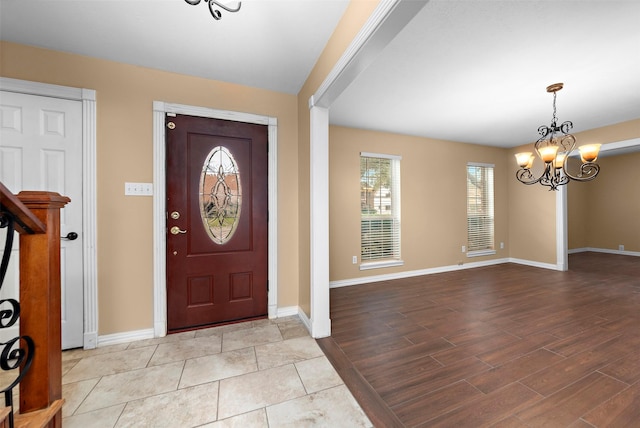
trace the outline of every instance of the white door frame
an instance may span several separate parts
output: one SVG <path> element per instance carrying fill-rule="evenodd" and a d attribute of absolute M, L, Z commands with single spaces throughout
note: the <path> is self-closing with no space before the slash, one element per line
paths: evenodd
<path fill-rule="evenodd" d="M 277 298 L 278 294 L 278 264 L 277 239 L 278 233 L 277 196 L 277 118 L 246 113 L 154 101 L 153 106 L 154 184 L 153 208 L 154 266 L 154 337 L 161 337 L 167 334 L 166 260 L 166 171 L 165 114 L 179 114 L 265 125 L 268 126 L 268 254 L 268 318 L 276 318 L 278 314 Z"/>
<path fill-rule="evenodd" d="M 96 249 L 97 245 L 96 182 L 96 90 L 77 88 L 0 77 L 0 90 L 25 94 L 78 101 L 82 102 L 82 195 L 83 199 L 82 216 L 83 221 L 82 232 L 83 258 L 82 264 L 83 270 L 83 309 L 84 313 L 83 342 L 85 349 L 92 349 L 97 346 L 98 332 L 97 277 L 97 262 Z"/>
<path fill-rule="evenodd" d="M 329 164 L 328 160 L 329 152 L 329 107 L 341 94 L 377 56 L 426 4 L 428 0 L 381 0 L 377 7 L 309 101 L 310 117 L 310 276 L 310 311 L 311 335 L 315 338 L 331 336 L 330 306 L 329 301 L 329 208 Z"/>
<path fill-rule="evenodd" d="M 557 255 L 556 270 L 563 271 L 567 271 L 569 267 L 568 264 L 568 211 L 567 196 L 568 186 L 561 186 L 556 196 L 556 247 Z M 640 137 L 632 139 L 603 144 L 600 151 L 601 156 L 611 151 L 613 155 L 617 151 L 623 153 L 626 151 L 635 151 L 640 150 Z"/>

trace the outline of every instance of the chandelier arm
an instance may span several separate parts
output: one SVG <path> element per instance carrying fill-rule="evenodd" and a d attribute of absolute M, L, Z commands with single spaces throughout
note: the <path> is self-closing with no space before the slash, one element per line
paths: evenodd
<path fill-rule="evenodd" d="M 572 134 L 566 133 L 563 131 L 564 135 L 559 138 L 558 144 L 563 150 L 558 152 L 565 152 L 568 156 L 574 151 L 576 144 L 576 138 Z"/>
<path fill-rule="evenodd" d="M 534 179 L 533 175 L 531 175 L 530 171 L 525 169 L 521 169 L 516 172 L 516 177 L 520 182 L 524 184 L 529 185 L 535 184 L 539 182 L 541 177 Z M 527 179 L 530 178 L 531 180 Z"/>
<path fill-rule="evenodd" d="M 235 8 L 227 6 L 215 0 L 205 0 L 206 3 L 208 3 L 208 8 L 212 17 L 216 20 L 220 20 L 222 17 L 222 12 L 218 9 L 222 9 L 229 12 L 237 12 L 240 10 L 242 2 L 238 1 L 237 7 Z M 186 3 L 190 5 L 198 5 L 202 0 L 185 0 Z"/>
<path fill-rule="evenodd" d="M 524 184 L 529 185 L 535 184 L 541 181 L 545 176 L 547 172 L 546 170 L 537 178 L 535 178 L 531 171 L 531 169 L 527 168 L 522 168 L 516 171 L 516 176 L 517 180 Z"/>
<path fill-rule="evenodd" d="M 573 123 L 570 121 L 564 121 L 559 127 L 559 129 L 563 134 L 570 135 L 569 132 L 573 127 Z"/>
<path fill-rule="evenodd" d="M 554 168 L 548 164 L 543 175 L 541 178 L 540 183 L 542 185 L 550 188 L 549 191 L 557 190 L 560 185 L 568 184 L 569 180 L 567 177 L 560 174 L 560 171 Z"/>
<path fill-rule="evenodd" d="M 554 124 L 551 126 L 547 126 L 543 125 L 538 128 L 538 132 L 541 136 L 534 144 L 534 149 L 539 157 L 542 158 L 542 154 L 540 152 L 540 148 L 550 145 L 550 142 L 554 140 L 555 132 Z"/>
<path fill-rule="evenodd" d="M 563 171 L 566 176 L 573 180 L 583 182 L 590 181 L 594 179 L 598 174 L 600 170 L 600 166 L 596 163 L 590 162 L 585 163 L 581 164 L 578 175 L 575 176 L 568 172 L 565 166 L 563 164 Z"/>
<path fill-rule="evenodd" d="M 542 136 L 541 137 L 538 141 L 541 141 L 546 137 L 552 132 L 552 129 L 549 127 L 545 125 L 541 125 L 538 129 L 538 133 Z"/>
<path fill-rule="evenodd" d="M 220 20 L 222 16 L 220 10 L 216 9 L 216 6 L 229 12 L 235 12 L 239 11 L 241 6 L 241 2 L 238 2 L 238 6 L 237 9 L 233 9 L 226 6 L 213 0 L 208 0 L 209 6 L 209 10 L 212 16 L 215 20 Z"/>
<path fill-rule="evenodd" d="M 234 9 L 224 5 L 214 0 L 209 0 L 209 4 L 210 10 L 213 6 L 211 5 L 214 4 L 223 9 L 229 12 L 237 12 L 240 10 L 242 2 L 240 0 L 238 3 L 238 7 Z"/>

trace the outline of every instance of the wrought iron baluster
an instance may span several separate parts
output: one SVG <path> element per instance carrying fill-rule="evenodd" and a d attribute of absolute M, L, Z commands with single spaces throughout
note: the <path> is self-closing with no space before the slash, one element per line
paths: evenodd
<path fill-rule="evenodd" d="M 13 410 L 13 390 L 20 382 L 28 371 L 32 364 L 35 348 L 33 340 L 28 336 L 17 336 L 6 342 L 0 342 L 0 368 L 4 371 L 19 370 L 18 374 L 12 382 L 1 390 L 5 396 L 5 405 L 11 409 L 8 420 L 10 428 L 14 427 Z M 14 218 L 12 213 L 4 212 L 0 206 L 0 229 L 6 229 L 5 242 L 0 267 L 0 291 L 4 284 L 13 245 L 14 231 Z M 10 328 L 16 324 L 20 315 L 20 304 L 16 299 L 10 298 L 0 300 L 0 329 Z"/>

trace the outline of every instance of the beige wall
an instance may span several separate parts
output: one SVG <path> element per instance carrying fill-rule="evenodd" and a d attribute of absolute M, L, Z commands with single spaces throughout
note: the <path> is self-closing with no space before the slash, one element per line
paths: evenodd
<path fill-rule="evenodd" d="M 330 134 L 330 279 L 334 281 L 369 276 L 455 265 L 508 257 L 507 179 L 506 149 L 458 143 L 401 135 L 331 126 Z M 401 165 L 401 255 L 405 266 L 359 271 L 359 265 L 352 264 L 352 256 L 360 256 L 360 167 L 359 159 L 361 151 L 398 155 L 402 156 Z M 467 245 L 466 201 L 466 166 L 468 162 L 476 162 L 494 164 L 495 200 L 495 231 L 496 255 L 470 258 L 461 252 L 461 245 Z M 498 248 L 500 241 L 505 243 L 505 249 Z"/>
<path fill-rule="evenodd" d="M 588 247 L 614 250 L 618 250 L 618 245 L 625 245 L 626 251 L 639 251 L 640 243 L 640 224 L 636 219 L 640 217 L 640 198 L 637 193 L 640 188 L 636 183 L 640 183 L 638 166 L 639 153 L 631 155 L 602 157 L 597 161 L 601 167 L 600 173 L 594 181 L 583 183 L 571 183 L 568 192 L 568 246 L 569 250 Z M 640 119 L 638 119 L 575 134 L 579 145 L 591 143 L 605 144 L 628 140 L 640 137 Z"/>
<path fill-rule="evenodd" d="M 556 193 L 540 185 L 526 186 L 515 179 L 517 167 L 513 154 L 526 149 L 531 151 L 531 146 L 509 149 L 503 149 L 331 126 L 330 134 L 330 280 L 336 281 L 367 276 L 424 269 L 505 257 L 555 265 L 557 260 L 556 249 Z M 569 183 L 569 248 L 590 247 L 617 249 L 619 244 L 625 244 L 625 250 L 637 252 L 640 241 L 640 186 L 639 154 L 599 159 L 602 169 L 597 179 L 588 183 Z M 364 271 L 352 263 L 352 257 L 360 254 L 359 155 L 363 151 L 402 155 L 402 256 L 405 266 Z M 460 246 L 466 244 L 465 185 L 464 167 L 468 161 L 495 163 L 496 219 L 496 256 L 480 258 L 468 258 L 460 252 Z M 579 144 L 599 142 L 604 144 L 640 137 L 640 119 L 576 134 Z M 587 228 L 588 224 L 597 225 L 597 232 Z M 438 159 L 426 167 L 425 159 Z M 499 250 L 499 242 L 505 242 L 505 249 Z M 575 212 L 590 213 L 588 218 Z"/>
<path fill-rule="evenodd" d="M 607 126 L 586 131 L 580 132 L 574 134 L 577 140 L 577 145 L 598 143 L 603 144 L 629 140 L 640 137 L 640 118 Z"/>
<path fill-rule="evenodd" d="M 309 196 L 310 184 L 310 124 L 309 99 L 317 90 L 356 35 L 367 20 L 378 4 L 378 0 L 352 0 L 349 5 L 309 76 L 298 95 L 298 143 L 298 190 L 300 197 L 300 202 L 298 208 L 300 247 L 299 260 L 299 306 L 309 318 L 311 316 L 310 303 L 310 200 Z"/>
<path fill-rule="evenodd" d="M 588 207 L 590 188 L 593 182 L 588 182 L 584 183 L 572 183 L 568 189 L 567 194 L 567 217 L 568 239 L 568 250 L 584 248 L 589 247 L 589 230 L 588 226 L 589 218 L 589 209 Z M 600 173 L 596 180 L 600 180 Z"/>
<path fill-rule="evenodd" d="M 623 245 L 626 251 L 640 252 L 640 167 L 640 152 L 600 158 L 598 162 L 601 167 L 601 171 L 595 180 L 584 185 L 572 187 L 567 194 L 570 202 L 569 209 L 569 249 L 589 247 L 601 249 L 618 250 L 619 245 Z"/>
<path fill-rule="evenodd" d="M 556 193 L 540 185 L 524 185 L 516 179 L 517 166 L 514 155 L 519 152 L 526 151 L 533 151 L 532 144 L 508 150 L 508 190 L 509 206 L 508 210 L 509 226 L 508 230 L 510 251 L 510 257 L 523 260 L 552 264 L 556 264 L 556 226 L 555 222 L 556 204 Z M 538 168 L 542 171 L 542 166 L 538 164 Z"/>
<path fill-rule="evenodd" d="M 278 119 L 278 205 L 279 215 L 278 254 L 280 263 L 278 273 L 279 307 L 297 306 L 298 302 L 298 199 L 297 188 L 291 184 L 297 182 L 297 100 L 296 96 L 192 77 L 3 42 L 0 47 L 0 76 L 39 82 L 94 89 L 97 94 L 97 182 L 99 335 L 153 328 L 152 227 L 152 198 L 123 196 L 124 182 L 153 182 L 152 104 L 154 100 L 271 116 Z"/>

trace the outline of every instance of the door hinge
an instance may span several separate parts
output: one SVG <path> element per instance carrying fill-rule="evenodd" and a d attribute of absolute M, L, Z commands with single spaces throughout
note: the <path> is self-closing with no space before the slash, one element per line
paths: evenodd
<path fill-rule="evenodd" d="M 269 282 L 267 279 L 267 291 L 269 291 Z"/>

